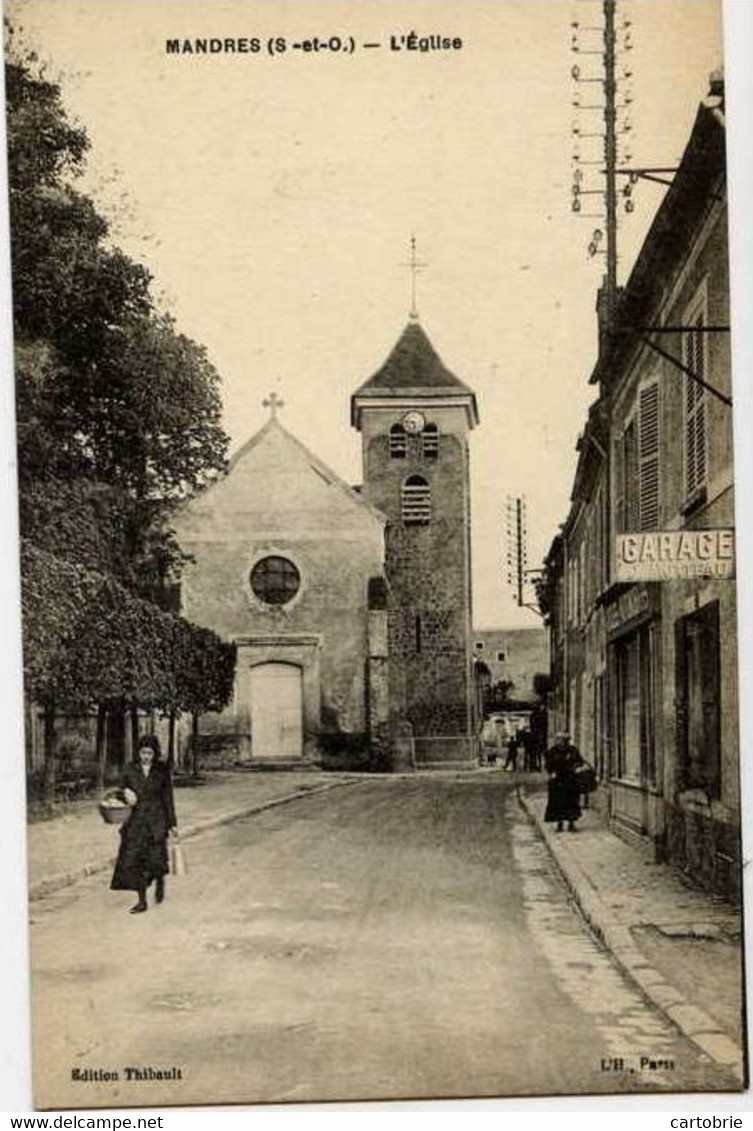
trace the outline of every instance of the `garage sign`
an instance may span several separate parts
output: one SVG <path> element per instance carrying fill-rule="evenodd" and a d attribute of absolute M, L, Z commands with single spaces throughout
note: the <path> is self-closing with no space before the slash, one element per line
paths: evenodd
<path fill-rule="evenodd" d="M 730 529 L 695 530 L 625 533 L 616 535 L 616 580 L 625 582 L 704 578 L 733 578 L 735 569 L 734 530 Z"/>

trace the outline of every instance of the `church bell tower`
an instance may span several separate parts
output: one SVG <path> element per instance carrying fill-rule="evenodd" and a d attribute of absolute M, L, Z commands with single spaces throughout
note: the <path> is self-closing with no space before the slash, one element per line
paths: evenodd
<path fill-rule="evenodd" d="M 390 589 L 389 636 L 393 711 L 406 717 L 413 727 L 417 765 L 425 767 L 468 766 L 476 761 L 472 661 L 469 456 L 468 435 L 479 422 L 475 393 L 445 367 L 414 313 L 382 367 L 352 395 L 351 422 L 362 435 L 364 498 L 388 517 L 386 571 Z"/>

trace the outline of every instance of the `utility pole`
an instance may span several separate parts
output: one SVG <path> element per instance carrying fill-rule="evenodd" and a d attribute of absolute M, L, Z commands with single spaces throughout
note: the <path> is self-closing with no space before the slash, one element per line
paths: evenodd
<path fill-rule="evenodd" d="M 527 601 L 528 591 L 532 583 L 532 579 L 541 575 L 541 570 L 528 568 L 526 501 L 524 497 L 519 496 L 515 497 L 508 496 L 506 507 L 507 552 L 506 557 L 506 579 L 514 594 L 514 600 L 518 607 L 528 609 L 542 616 L 538 604 Z"/>
<path fill-rule="evenodd" d="M 618 212 L 622 195 L 626 213 L 634 212 L 633 187 L 641 171 L 630 170 L 632 155 L 629 150 L 633 127 L 630 118 L 633 101 L 631 86 L 632 75 L 626 56 L 633 48 L 631 33 L 632 19 L 623 15 L 618 29 L 618 0 L 599 0 L 598 7 L 602 15 L 601 22 L 591 23 L 576 18 L 571 24 L 573 31 L 571 49 L 578 61 L 570 69 L 575 86 L 572 104 L 577 116 L 572 128 L 574 140 L 572 197 L 571 208 L 577 218 L 602 220 L 603 224 L 594 229 L 588 247 L 589 257 L 604 256 L 605 270 L 602 292 L 606 327 L 614 330 L 618 292 Z M 585 210 L 588 199 L 603 206 L 603 211 Z M 588 90 L 600 91 L 604 99 L 588 97 Z M 618 189 L 618 176 L 628 176 L 622 191 Z M 589 116 L 599 114 L 598 123 Z M 583 8 L 592 6 L 585 0 Z"/>
<path fill-rule="evenodd" d="M 518 496 L 515 500 L 516 516 L 517 576 L 517 602 L 520 608 L 523 604 L 523 592 L 525 549 L 524 547 L 522 513 L 522 499 Z"/>
<path fill-rule="evenodd" d="M 613 328 L 617 290 L 617 194 L 616 179 L 617 157 L 616 124 L 616 41 L 615 24 L 616 0 L 603 0 L 604 20 L 604 119 L 605 125 L 604 146 L 606 187 L 605 192 L 606 260 L 606 299 L 609 327 Z"/>

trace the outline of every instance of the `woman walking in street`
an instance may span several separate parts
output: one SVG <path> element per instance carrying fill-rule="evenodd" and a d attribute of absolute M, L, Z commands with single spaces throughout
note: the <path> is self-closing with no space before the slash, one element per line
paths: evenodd
<path fill-rule="evenodd" d="M 580 800 L 581 787 L 577 775 L 577 769 L 585 763 L 577 748 L 570 741 L 570 735 L 566 732 L 561 732 L 556 735 L 555 743 L 545 755 L 546 769 L 549 775 L 548 788 L 548 800 L 545 815 L 545 822 L 557 822 L 556 832 L 562 832 L 566 820 L 570 832 L 576 832 L 575 823 L 581 815 Z"/>
<path fill-rule="evenodd" d="M 161 904 L 165 895 L 165 876 L 168 871 L 168 857 L 167 842 L 168 835 L 178 835 L 170 770 L 160 759 L 159 741 L 156 737 L 146 735 L 140 739 L 134 761 L 126 767 L 123 780 L 124 794 L 132 810 L 130 817 L 120 829 L 121 843 L 111 883 L 111 890 L 132 890 L 138 893 L 138 902 L 130 909 L 131 913 L 145 912 L 148 908 L 146 895 L 149 885 L 155 881 L 155 901 Z"/>

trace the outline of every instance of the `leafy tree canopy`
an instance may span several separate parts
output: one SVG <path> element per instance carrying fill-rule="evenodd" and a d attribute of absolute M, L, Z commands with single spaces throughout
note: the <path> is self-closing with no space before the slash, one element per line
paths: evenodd
<path fill-rule="evenodd" d="M 40 483 L 88 480 L 99 492 L 106 487 L 144 505 L 123 516 L 121 525 L 133 527 L 132 557 L 144 556 L 150 524 L 174 502 L 192 493 L 225 467 L 227 440 L 221 426 L 220 379 L 202 347 L 178 331 L 172 318 L 158 309 L 151 294 L 149 272 L 108 242 L 108 225 L 92 201 L 72 184 L 84 169 L 89 143 L 85 130 L 68 119 L 58 83 L 50 82 L 36 58 L 20 46 L 11 26 L 6 77 L 17 378 L 19 469 L 22 491 L 39 490 Z"/>

